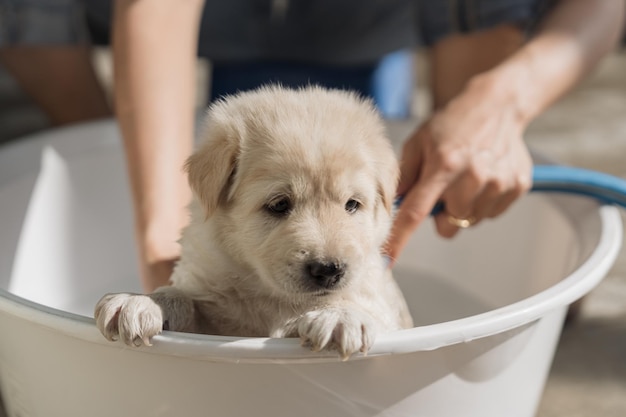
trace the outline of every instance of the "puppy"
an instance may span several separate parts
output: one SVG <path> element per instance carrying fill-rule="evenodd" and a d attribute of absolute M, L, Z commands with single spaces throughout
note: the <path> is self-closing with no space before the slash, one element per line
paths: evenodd
<path fill-rule="evenodd" d="M 171 286 L 163 287 L 148 295 L 108 294 L 98 302 L 95 311 L 97 326 L 108 340 L 122 339 L 128 345 L 150 345 L 150 338 L 163 330 L 237 336 L 297 337 L 314 351 L 333 349 L 344 359 L 356 352 L 367 352 L 378 333 L 412 326 L 412 321 L 404 299 L 385 263 L 381 250 L 391 226 L 393 200 L 399 171 L 397 161 L 384 132 L 382 123 L 371 103 L 358 98 L 355 94 L 312 87 L 296 90 L 273 86 L 227 98 L 212 105 L 209 110 L 201 147 L 188 159 L 186 167 L 194 198 L 190 206 L 191 220 L 181 238 L 182 254 L 171 278 Z"/>

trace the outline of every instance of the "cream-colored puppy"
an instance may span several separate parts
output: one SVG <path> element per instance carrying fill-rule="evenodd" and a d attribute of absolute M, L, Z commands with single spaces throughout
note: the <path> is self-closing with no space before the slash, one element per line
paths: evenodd
<path fill-rule="evenodd" d="M 382 123 L 372 104 L 349 93 L 313 87 L 299 90 L 270 87 L 230 97 L 215 104 L 209 110 L 202 147 L 187 161 L 189 181 L 195 197 L 191 205 L 191 223 L 184 231 L 181 241 L 182 255 L 171 279 L 172 286 L 160 288 L 150 295 L 108 294 L 98 302 L 95 312 L 98 327 L 109 340 L 121 339 L 131 345 L 150 345 L 150 338 L 164 330 L 242 336 L 296 337 L 313 350 L 336 349 L 344 359 L 358 351 L 367 352 L 379 332 L 411 327 L 412 322 L 403 297 L 385 264 L 380 250 L 390 230 L 392 207 L 398 174 L 397 160 L 385 135 Z"/>

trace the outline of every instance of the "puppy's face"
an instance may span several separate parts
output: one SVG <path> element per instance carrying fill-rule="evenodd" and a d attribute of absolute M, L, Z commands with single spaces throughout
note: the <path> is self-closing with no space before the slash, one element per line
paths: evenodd
<path fill-rule="evenodd" d="M 273 88 L 239 95 L 212 108 L 208 123 L 208 142 L 188 162 L 191 185 L 213 224 L 219 244 L 235 261 L 253 271 L 260 281 L 259 286 L 274 293 L 289 296 L 323 296 L 356 285 L 367 285 L 367 273 L 374 261 L 380 263 L 380 249 L 389 231 L 391 202 L 394 194 L 398 170 L 395 157 L 383 134 L 381 123 L 369 105 L 346 93 L 331 92 L 316 88 L 296 91 Z"/>

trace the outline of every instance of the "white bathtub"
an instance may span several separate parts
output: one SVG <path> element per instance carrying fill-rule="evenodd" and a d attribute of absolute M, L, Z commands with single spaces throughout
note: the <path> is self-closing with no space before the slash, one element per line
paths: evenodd
<path fill-rule="evenodd" d="M 429 224 L 421 227 L 394 269 L 406 296 L 418 327 L 380 336 L 369 355 L 342 363 L 333 355 L 311 353 L 291 339 L 238 338 L 170 333 L 155 338 L 154 347 L 133 349 L 104 340 L 91 320 L 93 305 L 106 292 L 139 291 L 129 196 L 117 127 L 109 121 L 43 133 L 0 149 L 0 385 L 9 417 L 209 416 L 336 417 L 342 416 L 529 417 L 534 415 L 554 353 L 567 305 L 594 288 L 613 263 L 621 243 L 621 225 L 618 211 L 581 197 L 539 194 L 527 196 L 503 217 L 466 231 L 450 242 L 437 237 Z"/>

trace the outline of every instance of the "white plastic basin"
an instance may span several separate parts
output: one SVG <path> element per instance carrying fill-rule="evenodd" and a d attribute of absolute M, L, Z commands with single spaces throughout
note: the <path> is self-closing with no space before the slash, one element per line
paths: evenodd
<path fill-rule="evenodd" d="M 621 244 L 621 225 L 618 211 L 582 197 L 540 193 L 526 197 L 504 216 L 471 229 L 450 242 L 437 237 L 429 223 L 420 228 L 394 270 L 407 298 L 418 327 L 380 336 L 369 355 L 341 363 L 334 355 L 310 353 L 294 339 L 240 338 L 164 333 L 151 348 L 132 349 L 103 339 L 91 319 L 94 303 L 106 292 L 139 291 L 128 189 L 118 131 L 113 123 L 108 121 L 43 133 L 0 149 L 0 385 L 9 417 L 209 416 L 336 417 L 344 416 L 533 417 L 544 386 L 567 306 L 598 284 L 612 264 Z"/>

